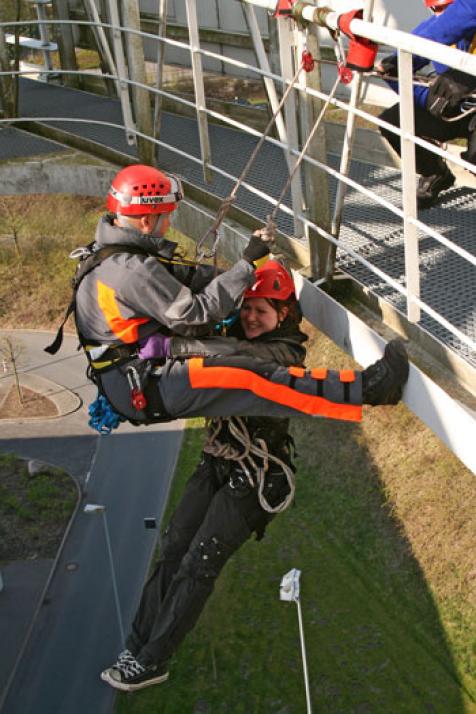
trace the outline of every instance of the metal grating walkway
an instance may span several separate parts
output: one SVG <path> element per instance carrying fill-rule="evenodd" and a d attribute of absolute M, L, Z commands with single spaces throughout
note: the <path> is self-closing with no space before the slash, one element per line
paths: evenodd
<path fill-rule="evenodd" d="M 476 336 L 476 271 L 472 266 L 430 237 L 420 236 L 421 295 L 423 300 L 456 327 L 474 340 Z M 341 244 L 353 247 L 370 262 L 403 284 L 404 276 L 403 231 L 398 217 L 353 189 L 348 189 L 341 231 Z M 101 120 L 122 124 L 121 107 L 118 100 L 29 80 L 21 80 L 20 116 L 31 117 L 52 116 Z M 444 202 L 439 206 L 421 213 L 421 218 L 432 227 L 471 253 L 476 255 L 475 217 L 476 191 L 468 188 L 456 188 L 446 192 Z M 209 125 L 213 164 L 233 175 L 239 175 L 256 143 L 255 138 L 228 127 Z M 278 197 L 288 173 L 282 150 L 265 143 L 246 181 L 274 197 Z M 399 170 L 353 161 L 350 177 L 397 205 L 401 205 Z M 220 197 L 226 196 L 234 184 L 229 180 L 216 174 L 211 185 L 205 185 L 200 165 L 161 148 L 159 153 L 161 167 L 181 174 L 190 182 Z M 200 158 L 198 131 L 195 120 L 163 113 L 161 127 L 161 140 L 195 157 Z M 338 266 L 376 294 L 383 297 L 405 315 L 405 305 L 402 296 L 342 251 L 338 251 Z M 51 123 L 62 129 L 95 141 L 133 156 L 135 150 L 126 143 L 123 130 L 71 122 Z M 476 354 L 429 316 L 422 314 L 421 328 L 452 349 L 472 365 L 476 366 Z M 48 151 L 43 140 L 32 139 L 27 149 L 12 137 L 13 129 L 2 129 L 0 133 L 0 159 Z M 264 222 L 270 211 L 270 204 L 245 189 L 240 189 L 236 203 L 242 209 Z M 285 234 L 292 235 L 293 225 L 288 215 L 280 213 L 278 226 Z M 330 190 L 334 199 L 337 181 L 330 178 Z M 329 161 L 333 168 L 338 168 L 338 157 L 330 156 Z M 30 145 L 36 142 L 43 147 L 37 151 Z M 25 134 L 16 131 L 17 137 Z"/>

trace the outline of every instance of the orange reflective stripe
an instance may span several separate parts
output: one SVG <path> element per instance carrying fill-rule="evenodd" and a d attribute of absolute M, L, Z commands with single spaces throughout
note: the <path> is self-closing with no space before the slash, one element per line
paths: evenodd
<path fill-rule="evenodd" d="M 355 374 L 354 370 L 341 370 L 340 373 L 340 381 L 343 383 L 351 383 L 355 381 Z"/>
<path fill-rule="evenodd" d="M 300 367 L 292 366 L 288 368 L 288 371 L 291 376 L 298 377 L 304 377 L 305 375 L 305 369 Z"/>
<path fill-rule="evenodd" d="M 311 369 L 310 373 L 312 378 L 319 380 L 324 380 L 327 378 L 328 372 L 327 368 L 313 368 L 315 369 Z"/>
<path fill-rule="evenodd" d="M 204 366 L 202 358 L 193 358 L 188 360 L 190 385 L 194 389 L 240 389 L 252 392 L 257 396 L 288 407 L 309 415 L 317 415 L 329 418 L 351 421 L 360 421 L 362 417 L 362 409 L 361 405 L 341 404 L 331 402 L 321 397 L 304 394 L 284 385 L 274 383 L 248 370 L 232 367 L 214 367 Z"/>
<path fill-rule="evenodd" d="M 140 325 L 149 322 L 149 318 L 134 318 L 126 319 L 122 317 L 120 310 L 115 297 L 115 290 L 98 280 L 97 285 L 97 294 L 98 304 L 110 329 L 118 339 L 125 343 L 130 344 L 138 341 L 138 329 Z"/>

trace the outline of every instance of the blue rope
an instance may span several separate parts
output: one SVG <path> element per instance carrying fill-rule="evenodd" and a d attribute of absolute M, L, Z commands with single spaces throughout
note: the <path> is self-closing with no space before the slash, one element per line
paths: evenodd
<path fill-rule="evenodd" d="M 118 428 L 121 422 L 126 421 L 126 419 L 115 411 L 107 399 L 98 392 L 98 395 L 95 401 L 90 404 L 88 411 L 90 418 L 87 424 L 104 436 L 110 434 L 112 430 Z"/>

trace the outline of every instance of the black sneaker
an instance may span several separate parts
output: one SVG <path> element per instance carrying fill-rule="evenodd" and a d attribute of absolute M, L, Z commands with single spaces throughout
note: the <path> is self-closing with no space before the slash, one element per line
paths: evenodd
<path fill-rule="evenodd" d="M 397 404 L 401 399 L 403 387 L 408 379 L 409 370 L 408 357 L 404 344 L 401 340 L 396 339 L 389 342 L 386 347 L 382 358 L 362 372 L 362 400 L 364 404 L 376 405 Z"/>
<path fill-rule="evenodd" d="M 449 189 L 455 182 L 455 176 L 445 164 L 442 168 L 442 172 L 428 176 L 421 176 L 419 180 L 417 191 L 417 204 L 420 209 L 431 207 L 437 203 L 439 195 L 442 191 Z"/>
<path fill-rule="evenodd" d="M 124 650 L 120 655 L 116 663 L 111 667 L 105 670 L 101 674 L 101 679 L 113 687 L 122 691 L 136 691 L 153 685 L 162 683 L 168 679 L 169 673 L 166 664 L 145 666 L 138 662 L 128 650 Z"/>

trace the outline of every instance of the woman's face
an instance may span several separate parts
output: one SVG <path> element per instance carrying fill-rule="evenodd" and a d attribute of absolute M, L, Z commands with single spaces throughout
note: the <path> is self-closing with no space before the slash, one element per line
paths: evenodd
<path fill-rule="evenodd" d="M 282 308 L 278 313 L 272 305 L 265 298 L 249 298 L 244 300 L 243 304 L 240 311 L 240 320 L 246 339 L 253 339 L 263 334 L 271 331 L 277 328 L 279 322 L 285 319 L 287 312 L 287 307 Z"/>

